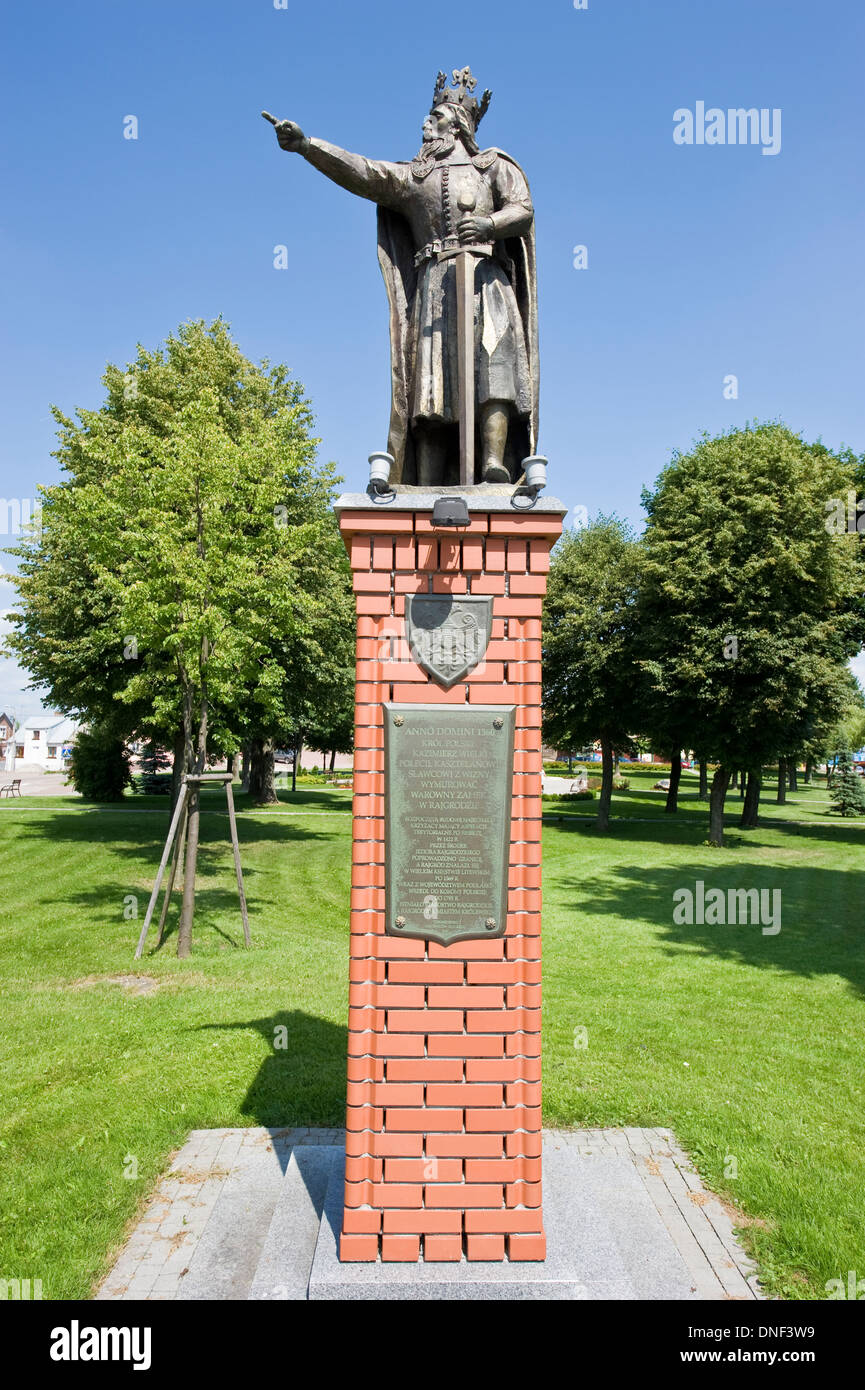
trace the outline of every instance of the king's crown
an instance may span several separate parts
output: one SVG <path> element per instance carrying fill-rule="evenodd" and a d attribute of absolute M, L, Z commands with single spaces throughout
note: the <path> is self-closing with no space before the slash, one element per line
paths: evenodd
<path fill-rule="evenodd" d="M 472 94 L 477 85 L 477 81 L 468 66 L 462 69 L 454 69 L 452 73 L 453 86 L 448 87 L 446 73 L 439 71 L 433 95 L 432 109 L 443 104 L 451 104 L 461 107 L 469 117 L 476 131 L 490 104 L 492 93 L 490 89 L 485 90 L 479 103 Z"/>

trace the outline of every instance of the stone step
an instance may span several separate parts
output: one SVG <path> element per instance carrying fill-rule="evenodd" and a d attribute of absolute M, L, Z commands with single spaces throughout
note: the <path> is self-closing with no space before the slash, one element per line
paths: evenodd
<path fill-rule="evenodd" d="M 667 1130 L 544 1131 L 543 1143 L 544 1210 L 548 1252 L 544 1264 L 497 1262 L 339 1264 L 338 1236 L 343 1204 L 344 1143 L 338 1130 L 256 1129 L 192 1131 L 97 1296 L 101 1299 L 267 1300 L 478 1299 L 751 1299 L 761 1297 L 752 1263 L 743 1255 L 730 1214 L 701 1184 L 687 1157 Z"/>
<path fill-rule="evenodd" d="M 341 1264 L 337 1254 L 343 1202 L 344 1156 L 341 1146 L 298 1147 L 293 1151 L 248 1296 L 252 1299 L 369 1300 L 425 1299 L 436 1300 L 582 1300 L 693 1299 L 701 1296 L 678 1250 L 674 1246 L 630 1159 L 609 1153 L 595 1162 L 572 1147 L 546 1141 L 544 1151 L 544 1203 L 548 1245 L 547 1260 L 540 1262 L 373 1263 Z"/>
<path fill-rule="evenodd" d="M 251 1300 L 306 1300 L 328 1190 L 338 1191 L 341 1222 L 344 1172 L 344 1151 L 342 1146 L 318 1145 L 298 1145 L 293 1150 L 247 1297 Z"/>
<path fill-rule="evenodd" d="M 188 1271 L 180 1280 L 175 1297 L 182 1300 L 247 1300 L 276 1207 L 285 1188 L 285 1177 L 293 1150 L 290 1137 L 261 1131 L 267 1141 L 254 1150 L 242 1145 L 232 1164 L 190 1260 Z"/>

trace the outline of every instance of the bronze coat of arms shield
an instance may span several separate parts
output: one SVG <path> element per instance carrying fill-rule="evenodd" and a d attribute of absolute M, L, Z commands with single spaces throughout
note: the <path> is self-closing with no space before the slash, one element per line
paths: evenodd
<path fill-rule="evenodd" d="M 412 657 L 431 677 L 445 688 L 449 688 L 478 665 L 485 655 L 490 638 L 492 625 L 492 597 L 479 595 L 413 594 L 406 597 L 406 634 Z"/>

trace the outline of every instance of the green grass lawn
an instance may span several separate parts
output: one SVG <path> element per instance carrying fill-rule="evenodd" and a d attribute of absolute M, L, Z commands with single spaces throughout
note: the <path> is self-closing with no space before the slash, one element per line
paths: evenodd
<path fill-rule="evenodd" d="M 131 960 L 166 828 L 166 800 L 131 796 L 119 808 L 99 808 L 60 798 L 0 802 L 2 929 L 0 933 L 0 1278 L 42 1278 L 45 1298 L 87 1297 L 105 1270 L 169 1158 L 191 1128 L 233 1125 L 335 1125 L 343 1122 L 346 1039 L 350 792 L 303 789 L 271 812 L 253 811 L 240 796 L 239 828 L 254 943 L 245 952 L 221 795 L 205 791 L 200 892 L 192 959 L 175 960 L 176 910 L 164 948 Z M 592 803 L 545 803 L 544 1114 L 548 1126 L 669 1125 L 693 1156 L 705 1182 L 734 1204 L 770 1291 L 786 1297 L 824 1297 L 824 1283 L 853 1269 L 865 1278 L 865 1126 L 863 1103 L 865 822 L 835 817 L 823 789 L 803 788 L 777 808 L 769 787 L 760 830 L 736 830 L 738 797 L 730 796 L 728 844 L 721 852 L 705 846 L 707 812 L 686 773 L 679 815 L 664 816 L 662 795 L 649 790 L 657 774 L 628 771 L 630 790 L 616 795 L 611 833 L 594 832 Z M 782 925 L 778 935 L 763 935 L 759 926 L 675 926 L 672 893 L 701 879 L 709 887 L 781 889 Z M 107 977 L 147 975 L 157 986 L 140 995 Z M 285 1027 L 287 1046 L 274 1048 L 275 1029 Z"/>

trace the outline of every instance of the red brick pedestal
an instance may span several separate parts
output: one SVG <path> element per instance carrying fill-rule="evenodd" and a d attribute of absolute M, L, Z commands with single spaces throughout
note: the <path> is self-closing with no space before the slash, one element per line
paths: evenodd
<path fill-rule="evenodd" d="M 345 1203 L 340 1252 L 342 1261 L 493 1260 L 544 1260 L 545 1246 L 541 1191 L 541 712 L 541 608 L 552 545 L 561 533 L 563 508 L 552 500 L 518 513 L 504 495 L 472 494 L 468 530 L 432 530 L 430 507 L 415 506 L 409 492 L 378 506 L 363 495 L 339 499 L 340 528 L 350 554 L 358 610 Z M 514 705 L 516 720 L 506 935 L 444 945 L 385 934 L 384 751 L 382 706 L 383 702 Z M 446 690 L 412 660 L 404 629 L 405 594 L 417 592 L 494 595 L 492 636 L 484 659 L 464 680 Z"/>

